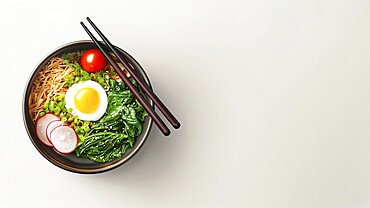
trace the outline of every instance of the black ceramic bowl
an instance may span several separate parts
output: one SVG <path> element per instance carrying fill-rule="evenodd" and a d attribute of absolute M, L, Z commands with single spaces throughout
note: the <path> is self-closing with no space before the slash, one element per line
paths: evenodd
<path fill-rule="evenodd" d="M 85 158 L 77 158 L 74 152 L 70 154 L 60 154 L 51 148 L 45 145 L 37 138 L 35 125 L 30 117 L 29 112 L 28 102 L 32 86 L 36 77 L 38 74 L 48 62 L 52 58 L 70 52 L 74 52 L 80 50 L 88 50 L 86 49 L 97 48 L 92 41 L 78 41 L 69 43 L 54 50 L 39 63 L 31 75 L 26 85 L 23 100 L 23 114 L 24 124 L 31 141 L 40 154 L 53 164 L 61 168 L 72 172 L 89 174 L 94 173 L 99 173 L 111 170 L 123 164 L 133 157 L 138 152 L 145 142 L 148 136 L 152 126 L 152 120 L 148 115 L 146 118 L 143 125 L 143 130 L 140 136 L 136 140 L 133 148 L 128 150 L 122 157 L 113 161 L 106 163 L 100 163 L 94 162 Z M 135 59 L 126 52 L 116 46 L 118 51 L 122 54 L 124 59 L 131 65 L 146 82 L 150 86 L 150 82 L 146 74 L 143 69 Z M 149 105 L 153 106 L 152 100 Z"/>

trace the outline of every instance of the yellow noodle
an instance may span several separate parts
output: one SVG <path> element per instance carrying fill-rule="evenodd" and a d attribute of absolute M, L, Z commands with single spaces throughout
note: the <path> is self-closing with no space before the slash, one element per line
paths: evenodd
<path fill-rule="evenodd" d="M 29 112 L 31 117 L 33 121 L 36 121 L 39 116 L 40 112 L 44 111 L 44 105 L 47 100 L 49 100 L 55 96 L 65 95 L 66 91 L 68 87 L 64 86 L 65 82 L 65 76 L 72 73 L 74 69 L 72 66 L 66 65 L 63 64 L 64 59 L 58 58 L 52 58 L 48 63 L 38 75 L 35 80 L 33 86 L 31 90 L 31 94 L 29 98 Z"/>

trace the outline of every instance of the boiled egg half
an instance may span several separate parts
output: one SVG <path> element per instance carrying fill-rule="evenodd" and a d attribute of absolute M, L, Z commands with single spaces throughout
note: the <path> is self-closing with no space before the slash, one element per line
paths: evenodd
<path fill-rule="evenodd" d="M 90 80 L 78 83 L 72 85 L 67 91 L 65 96 L 66 108 L 68 109 L 72 108 L 72 115 L 77 115 L 80 120 L 91 121 L 96 121 L 100 119 L 104 114 L 108 105 L 108 101 L 106 93 L 102 86 L 96 82 Z"/>

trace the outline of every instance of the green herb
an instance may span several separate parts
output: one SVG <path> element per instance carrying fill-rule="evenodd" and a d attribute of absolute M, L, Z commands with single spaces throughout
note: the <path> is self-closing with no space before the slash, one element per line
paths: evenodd
<path fill-rule="evenodd" d="M 63 59 L 64 59 L 64 64 L 74 63 L 79 61 L 82 55 L 82 52 L 80 51 L 76 51 L 78 52 L 73 52 L 64 54 L 60 57 Z"/>
<path fill-rule="evenodd" d="M 83 81 L 92 80 L 100 84 L 105 90 L 109 90 L 110 84 L 109 86 L 110 79 L 111 81 L 110 77 L 112 73 L 111 71 L 107 71 L 103 70 L 99 72 L 95 73 L 89 73 L 83 69 L 82 68 L 79 64 L 78 62 L 68 62 L 69 65 L 73 66 L 74 70 L 73 72 L 65 77 L 65 85 L 70 87 L 71 86 L 76 83 Z"/>

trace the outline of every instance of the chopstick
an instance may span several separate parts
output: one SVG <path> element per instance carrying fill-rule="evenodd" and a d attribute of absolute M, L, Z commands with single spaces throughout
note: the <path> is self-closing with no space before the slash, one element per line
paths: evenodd
<path fill-rule="evenodd" d="M 91 25 L 99 35 L 102 39 L 103 41 L 110 49 L 116 56 L 118 59 L 137 82 L 142 89 L 154 103 L 175 129 L 177 129 L 180 127 L 180 123 L 178 121 L 174 116 L 163 103 L 151 89 L 143 82 L 141 80 L 133 70 L 131 66 L 124 61 L 115 48 L 110 42 L 98 28 L 92 21 L 88 16 L 87 18 L 86 18 Z"/>
<path fill-rule="evenodd" d="M 162 133 L 166 136 L 170 135 L 171 132 L 165 124 L 160 118 L 157 113 L 153 110 L 140 94 L 138 91 L 128 78 L 113 59 L 110 56 L 108 52 L 104 50 L 102 46 L 99 42 L 85 25 L 82 21 L 80 23 L 90 37 L 103 54 L 114 69 L 118 75 L 133 94 L 146 111 L 150 117 L 151 117 Z M 136 79 L 137 82 L 141 81 L 140 79 Z M 130 73 L 131 75 L 134 73 Z M 118 57 L 120 56 L 115 55 Z"/>

